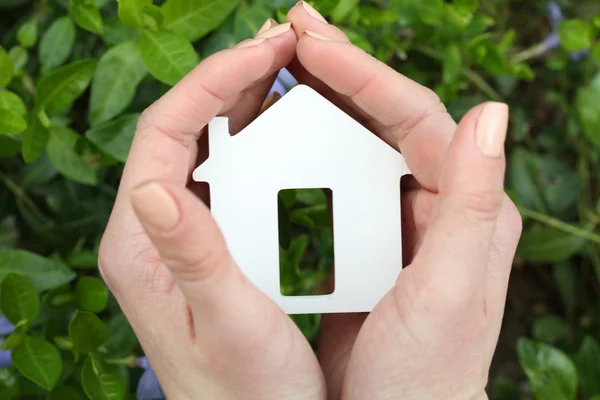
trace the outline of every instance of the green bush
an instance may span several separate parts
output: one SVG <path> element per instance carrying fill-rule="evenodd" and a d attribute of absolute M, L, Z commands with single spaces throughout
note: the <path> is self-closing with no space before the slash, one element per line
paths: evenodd
<path fill-rule="evenodd" d="M 97 274 L 97 252 L 139 114 L 206 56 L 254 35 L 269 16 L 281 22 L 294 0 L 167 0 L 157 5 L 145 0 L 0 0 L 0 313 L 0 399 L 133 399 L 140 378 L 143 391 L 152 389 L 153 374 L 125 317 Z M 507 187 L 526 221 L 515 264 L 505 324 L 492 370 L 490 398 L 499 400 L 535 397 L 540 400 L 600 399 L 600 117 L 600 4 L 593 0 L 562 0 L 559 4 L 538 0 L 318 0 L 311 3 L 334 23 L 339 25 L 356 45 L 413 79 L 435 89 L 457 120 L 472 106 L 488 99 L 508 102 L 512 108 L 508 153 Z M 331 259 L 331 235 L 328 231 L 326 200 L 321 192 L 289 193 L 281 197 L 282 243 L 282 290 L 289 294 L 309 292 L 326 280 Z M 293 317 L 311 341 L 318 328 L 319 316 Z M 516 373 L 510 366 L 518 361 L 521 367 Z"/>

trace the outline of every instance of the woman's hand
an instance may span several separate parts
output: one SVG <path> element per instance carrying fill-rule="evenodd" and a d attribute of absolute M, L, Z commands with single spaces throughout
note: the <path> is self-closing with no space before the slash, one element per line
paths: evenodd
<path fill-rule="evenodd" d="M 505 104 L 491 103 L 483 104 L 470 111 L 457 126 L 433 92 L 401 75 L 351 44 L 340 30 L 329 24 L 305 3 L 299 3 L 287 14 L 298 36 L 297 58 L 289 68 L 298 80 L 315 88 L 402 153 L 418 184 L 403 195 L 404 249 L 406 266 L 394 287 L 368 316 L 364 314 L 326 315 L 322 319 L 319 357 L 327 382 L 330 399 L 401 399 L 405 400 L 442 399 L 463 400 L 487 398 L 484 390 L 502 319 L 510 269 L 521 230 L 521 216 L 503 191 L 505 163 L 503 147 L 507 129 L 508 109 Z"/>
<path fill-rule="evenodd" d="M 144 112 L 139 122 L 113 211 L 101 245 L 99 262 L 102 274 L 132 325 L 169 399 L 183 400 L 214 399 L 325 399 L 325 384 L 322 372 L 310 345 L 290 319 L 273 303 L 247 280 L 230 256 L 219 231 L 207 208 L 195 194 L 202 190 L 188 183 L 190 172 L 198 163 L 198 140 L 208 121 L 220 113 L 230 117 L 232 131 L 237 131 L 255 118 L 278 70 L 288 64 L 295 54 L 296 36 L 288 23 L 260 33 L 258 38 L 241 43 L 237 48 L 222 51 L 206 59 L 177 85 Z"/>

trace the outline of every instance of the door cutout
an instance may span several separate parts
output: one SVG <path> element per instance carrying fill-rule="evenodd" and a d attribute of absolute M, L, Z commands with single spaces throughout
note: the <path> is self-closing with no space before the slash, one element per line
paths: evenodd
<path fill-rule="evenodd" d="M 313 189 L 285 189 L 278 192 L 279 259 L 279 273 L 280 291 L 282 295 L 287 296 L 327 295 L 333 293 L 335 288 L 334 267 L 334 247 L 332 202 L 332 190 L 325 188 Z"/>

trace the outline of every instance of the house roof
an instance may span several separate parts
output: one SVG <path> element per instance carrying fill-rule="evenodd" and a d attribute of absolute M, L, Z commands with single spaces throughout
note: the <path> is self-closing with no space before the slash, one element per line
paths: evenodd
<path fill-rule="evenodd" d="M 401 154 L 309 86 L 297 85 L 277 102 L 232 138 L 227 131 L 227 119 L 219 116 L 209 124 L 209 158 L 194 171 L 193 179 L 199 181 L 206 180 L 207 171 L 216 160 L 225 157 L 229 159 L 236 159 L 235 153 L 245 156 L 249 150 L 260 148 L 259 157 L 266 156 L 268 151 L 277 152 L 283 151 L 301 154 L 311 159 L 316 158 L 315 153 L 323 153 L 329 163 L 335 158 L 344 157 L 345 162 L 361 162 L 386 163 L 387 167 L 396 163 L 402 169 L 406 164 L 396 162 L 402 159 Z M 289 153 L 285 160 L 291 160 Z"/>

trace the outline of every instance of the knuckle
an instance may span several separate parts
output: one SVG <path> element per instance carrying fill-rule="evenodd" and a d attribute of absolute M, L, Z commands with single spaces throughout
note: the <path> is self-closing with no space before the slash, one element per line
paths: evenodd
<path fill-rule="evenodd" d="M 465 193 L 441 194 L 445 201 L 451 204 L 457 213 L 466 220 L 466 222 L 472 225 L 476 225 L 482 222 L 490 222 L 497 219 L 501 211 L 504 200 L 504 195 L 502 191 L 492 190 L 485 190 L 472 193 Z"/>
<path fill-rule="evenodd" d="M 190 252 L 186 254 L 179 252 L 164 254 L 161 257 L 163 262 L 177 275 L 179 279 L 190 282 L 197 281 L 205 281 L 210 279 L 221 270 L 223 266 L 227 264 L 230 257 L 224 245 L 217 245 L 216 246 L 203 248 L 199 251 Z"/>

